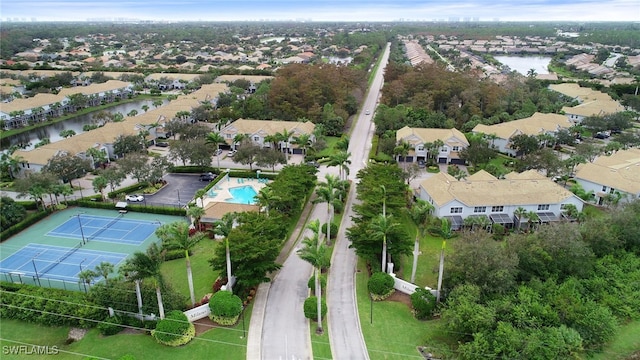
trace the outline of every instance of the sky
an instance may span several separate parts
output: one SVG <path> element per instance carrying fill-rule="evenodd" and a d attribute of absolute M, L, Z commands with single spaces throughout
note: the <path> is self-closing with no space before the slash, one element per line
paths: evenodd
<path fill-rule="evenodd" d="M 508 21 L 640 21 L 640 0 L 445 0 L 272 0 L 83 0 L 0 0 L 0 20 L 5 21 L 84 21 L 88 19 L 126 19 L 184 21 L 250 21 L 273 20 L 348 21 L 396 21 L 401 19 L 415 21 L 451 20 Z"/>

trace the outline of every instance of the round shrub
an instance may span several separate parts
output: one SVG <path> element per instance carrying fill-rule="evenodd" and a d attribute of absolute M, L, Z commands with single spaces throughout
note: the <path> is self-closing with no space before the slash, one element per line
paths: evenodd
<path fill-rule="evenodd" d="M 331 225 L 331 239 L 335 239 L 337 235 L 338 230 L 338 226 L 336 223 L 332 222 Z M 322 232 L 326 237 L 327 231 L 327 223 L 324 223 L 322 226 Z"/>
<path fill-rule="evenodd" d="M 221 325 L 234 325 L 242 311 L 242 300 L 237 296 L 228 291 L 217 291 L 211 298 L 209 302 L 209 306 L 211 310 L 211 319 Z"/>
<path fill-rule="evenodd" d="M 313 321 L 317 321 L 317 297 L 311 296 L 306 299 L 304 303 L 304 313 L 305 317 Z M 322 317 L 325 318 L 327 311 L 327 307 L 324 297 L 321 301 L 321 305 Z"/>
<path fill-rule="evenodd" d="M 315 275 L 311 277 L 308 282 L 308 288 L 312 290 L 314 293 L 315 295 Z M 326 288 L 326 284 L 327 282 L 326 277 L 321 275 L 320 277 L 320 281 L 321 289 L 325 289 Z"/>
<path fill-rule="evenodd" d="M 416 290 L 410 297 L 413 309 L 414 315 L 417 319 L 422 320 L 427 319 L 431 317 L 436 306 L 436 298 L 430 292 L 423 288 L 417 288 Z"/>
<path fill-rule="evenodd" d="M 392 276 L 386 273 L 380 272 L 375 272 L 371 277 L 368 282 L 368 289 L 372 296 L 374 300 L 384 300 L 394 292 L 394 280 Z"/>
<path fill-rule="evenodd" d="M 155 329 L 151 333 L 156 340 L 158 342 L 164 345 L 175 347 L 186 344 L 192 340 L 195 335 L 195 326 L 189 322 L 185 314 L 178 310 L 174 310 L 167 313 L 165 319 L 158 321 Z"/>
<path fill-rule="evenodd" d="M 116 316 L 106 318 L 103 322 L 99 323 L 97 327 L 101 334 L 105 336 L 109 336 L 114 335 L 118 333 L 123 330 L 123 325 L 122 327 L 123 322 L 121 318 Z"/>

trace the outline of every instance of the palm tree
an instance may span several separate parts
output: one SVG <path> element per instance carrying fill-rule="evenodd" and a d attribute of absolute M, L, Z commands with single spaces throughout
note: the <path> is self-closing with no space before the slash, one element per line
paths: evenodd
<path fill-rule="evenodd" d="M 377 239 L 382 239 L 383 246 L 382 253 L 382 272 L 386 272 L 387 248 L 387 238 L 389 234 L 391 234 L 394 229 L 400 225 L 394 222 L 392 214 L 387 216 L 380 214 L 371 221 L 370 228 L 372 232 L 373 237 Z"/>
<path fill-rule="evenodd" d="M 418 226 L 418 230 L 415 241 L 414 246 L 413 261 L 411 279 L 411 283 L 415 283 L 415 277 L 416 273 L 419 250 L 419 239 L 424 238 L 426 231 L 427 225 L 431 216 L 431 213 L 435 207 L 430 203 L 422 199 L 418 199 L 414 204 L 411 209 L 411 214 L 414 221 Z"/>
<path fill-rule="evenodd" d="M 78 278 L 84 285 L 85 294 L 87 291 L 87 285 L 90 285 L 91 281 L 93 281 L 98 275 L 97 273 L 92 270 L 89 269 L 81 271 L 78 275 Z"/>
<path fill-rule="evenodd" d="M 214 223 L 214 233 L 217 235 L 223 236 L 225 241 L 226 260 L 227 270 L 227 290 L 231 292 L 232 290 L 232 272 L 230 256 L 230 251 L 228 237 L 234 226 L 234 224 L 238 217 L 237 213 L 233 212 L 234 213 L 225 213 L 222 218 Z"/>
<path fill-rule="evenodd" d="M 537 222 L 539 222 L 540 218 L 539 217 L 535 211 L 530 211 L 526 213 L 526 216 L 528 220 L 528 229 L 532 231 L 533 229 L 533 224 Z"/>
<path fill-rule="evenodd" d="M 299 136 L 295 136 L 293 139 L 292 143 L 299 146 L 303 148 L 304 155 L 308 154 L 307 153 L 307 149 L 311 144 L 311 135 L 309 134 L 300 134 Z"/>
<path fill-rule="evenodd" d="M 225 138 L 219 133 L 214 132 L 210 132 L 209 134 L 208 132 L 205 142 L 207 144 L 214 144 L 216 147 L 216 154 L 218 153 L 217 152 L 220 148 L 220 144 L 226 143 L 225 142 Z M 220 156 L 216 156 L 217 158 L 217 162 L 218 172 L 220 172 Z"/>
<path fill-rule="evenodd" d="M 204 198 L 207 194 L 207 190 L 204 189 L 200 189 L 196 191 L 194 195 L 195 198 L 200 200 L 200 205 L 203 209 L 204 207 L 204 202 L 203 200 Z"/>
<path fill-rule="evenodd" d="M 189 224 L 182 221 L 179 221 L 170 223 L 165 234 L 157 234 L 163 241 L 168 249 L 181 250 L 185 252 L 188 286 L 189 286 L 190 296 L 192 306 L 195 306 L 195 296 L 193 282 L 193 278 L 189 253 L 204 236 L 204 233 L 198 232 L 191 236 L 189 233 Z"/>
<path fill-rule="evenodd" d="M 146 112 L 149 110 L 149 106 L 145 104 L 146 105 L 142 105 L 141 108 L 143 110 Z"/>
<path fill-rule="evenodd" d="M 316 334 L 323 334 L 322 317 L 322 293 L 320 277 L 321 277 L 322 269 L 330 266 L 330 255 L 326 246 L 322 242 L 319 236 L 320 227 L 320 223 L 318 219 L 309 222 L 307 228 L 313 231 L 313 237 L 306 237 L 301 241 L 305 246 L 297 252 L 301 259 L 308 262 L 314 267 L 315 273 L 315 290 L 314 292 L 317 298 L 317 327 Z"/>
<path fill-rule="evenodd" d="M 339 166 L 339 173 L 340 179 L 347 180 L 349 172 L 348 165 L 352 164 L 351 163 L 350 159 L 351 153 L 347 151 L 341 151 L 330 156 L 330 160 L 327 166 L 331 167 L 332 166 Z M 342 177 L 344 172 L 344 178 Z"/>
<path fill-rule="evenodd" d="M 283 129 L 283 131 L 275 134 L 276 138 L 281 142 L 284 142 L 284 147 L 282 143 L 280 149 L 282 150 L 283 146 L 286 150 L 286 158 L 288 163 L 289 157 L 289 144 L 290 138 L 293 134 L 288 131 L 289 130 Z"/>
<path fill-rule="evenodd" d="M 163 281 L 162 275 L 160 269 L 161 265 L 164 260 L 164 253 L 160 247 L 155 243 L 153 243 L 148 247 L 146 252 L 135 252 L 124 267 L 130 270 L 129 275 L 132 280 L 142 280 L 146 278 L 152 278 L 156 292 L 160 319 L 164 319 L 165 315 L 161 292 L 161 285 Z"/>
<path fill-rule="evenodd" d="M 237 145 L 239 144 L 246 139 L 247 139 L 250 137 L 246 134 L 236 134 L 233 139 L 233 149 L 236 150 L 237 150 Z"/>
<path fill-rule="evenodd" d="M 280 200 L 280 197 L 274 194 L 273 190 L 270 186 L 266 186 L 261 189 L 256 196 L 256 200 L 257 204 L 266 209 L 266 215 L 269 216 L 269 212 L 270 208 L 274 201 Z"/>
<path fill-rule="evenodd" d="M 340 180 L 335 175 L 327 174 L 325 176 L 326 182 L 318 184 L 316 191 L 317 198 L 313 203 L 327 203 L 327 243 L 330 247 L 331 243 L 331 229 L 333 213 L 334 212 L 333 208 L 334 204 L 338 201 L 337 185 Z"/>
<path fill-rule="evenodd" d="M 527 210 L 522 207 L 518 207 L 514 212 L 515 217 L 518 219 L 518 227 L 520 227 L 521 229 L 522 220 L 525 216 L 526 218 Z"/>
<path fill-rule="evenodd" d="M 113 264 L 109 262 L 103 261 L 98 265 L 94 268 L 95 272 L 99 275 L 103 277 L 105 281 L 105 285 L 108 285 L 108 275 L 112 273 L 114 269 L 114 265 Z"/>
<path fill-rule="evenodd" d="M 411 144 L 405 141 L 402 141 L 399 145 L 394 148 L 394 153 L 398 158 L 395 160 L 399 161 L 399 157 L 403 157 L 404 168 L 406 171 L 406 164 L 407 160 L 406 158 L 412 148 Z"/>
<path fill-rule="evenodd" d="M 187 210 L 187 216 L 188 216 L 194 219 L 194 224 L 195 228 L 200 232 L 201 228 L 200 220 L 205 213 L 205 210 L 201 207 L 200 207 L 196 205 L 194 206 L 189 206 Z"/>

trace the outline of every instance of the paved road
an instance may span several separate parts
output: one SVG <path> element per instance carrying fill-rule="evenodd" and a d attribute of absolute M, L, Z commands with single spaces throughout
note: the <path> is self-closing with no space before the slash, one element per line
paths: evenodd
<path fill-rule="evenodd" d="M 339 233 L 336 245 L 334 249 L 329 276 L 327 294 L 329 335 L 333 359 L 369 359 L 366 345 L 362 336 L 356 300 L 355 275 L 357 258 L 353 249 L 349 249 L 349 241 L 345 236 L 345 230 L 352 225 L 351 218 L 353 214 L 352 209 L 356 194 L 355 184 L 358 171 L 366 166 L 374 128 L 372 122 L 372 116 L 362 112 L 351 133 L 349 150 L 351 154 L 350 177 L 353 181 Z M 389 45 L 387 45 L 382 58 L 381 65 L 377 72 L 364 104 L 364 109 L 374 109 L 376 105 L 383 82 L 383 72 L 389 56 Z"/>

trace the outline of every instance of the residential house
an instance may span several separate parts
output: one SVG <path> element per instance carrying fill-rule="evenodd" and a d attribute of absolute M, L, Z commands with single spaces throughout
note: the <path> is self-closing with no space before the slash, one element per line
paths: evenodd
<path fill-rule="evenodd" d="M 521 220 L 516 216 L 518 207 L 528 212 L 534 212 L 538 215 L 540 223 L 548 223 L 562 220 L 562 211 L 570 204 L 575 206 L 578 211 L 582 211 L 583 201 L 574 194 L 533 170 L 520 173 L 511 173 L 506 175 L 504 179 L 499 179 L 482 170 L 464 179 L 458 180 L 448 174 L 441 172 L 421 182 L 416 196 L 423 200 L 427 201 L 434 206 L 433 214 L 438 217 L 449 219 L 453 229 L 459 229 L 462 225 L 465 218 L 473 216 L 487 217 L 491 224 L 501 224 L 507 228 L 516 227 Z"/>
<path fill-rule="evenodd" d="M 562 129 L 569 129 L 573 124 L 566 116 L 558 114 L 546 113 L 536 113 L 530 117 L 498 124 L 491 125 L 477 124 L 471 132 L 478 134 L 485 134 L 490 144 L 502 153 L 512 156 L 518 156 L 517 151 L 511 147 L 513 137 L 520 135 L 536 136 L 546 134 L 553 134 Z"/>
<path fill-rule="evenodd" d="M 576 167 L 575 181 L 579 184 L 588 192 L 593 191 L 597 203 L 601 205 L 607 201 L 612 196 L 614 201 L 629 202 L 640 198 L 640 149 L 634 148 L 631 149 L 618 151 L 608 156 L 601 156 L 591 163 L 581 164 Z"/>
<path fill-rule="evenodd" d="M 465 160 L 460 157 L 460 152 L 470 145 L 463 133 L 456 129 L 422 128 L 411 128 L 406 126 L 396 131 L 396 141 L 398 145 L 404 142 L 411 144 L 411 149 L 406 157 L 400 159 L 406 162 L 426 161 L 428 157 L 433 158 L 439 163 L 446 164 L 464 164 Z M 442 145 L 439 147 L 434 154 L 429 154 L 430 146 L 440 141 Z"/>
<path fill-rule="evenodd" d="M 276 147 L 286 152 L 296 154 L 302 154 L 304 151 L 299 145 L 293 144 L 295 137 L 305 134 L 309 134 L 311 143 L 315 141 L 314 131 L 316 125 L 309 121 L 305 122 L 266 120 L 239 119 L 224 127 L 219 131 L 230 147 L 234 147 L 238 145 L 234 140 L 237 135 L 244 135 L 256 145 L 267 148 L 272 146 L 272 142 L 268 138 L 277 134 L 282 134 L 286 131 L 290 135 L 287 141 L 279 141 Z"/>
<path fill-rule="evenodd" d="M 47 120 L 51 116 L 59 116 L 68 102 L 68 100 L 65 96 L 45 93 L 39 93 L 32 97 L 26 98 L 19 98 L 7 103 L 3 103 L 0 109 L 0 120 L 2 120 L 4 129 L 15 129 Z"/>
<path fill-rule="evenodd" d="M 550 89 L 561 93 L 578 101 L 578 105 L 571 107 L 563 107 L 562 110 L 570 121 L 575 124 L 581 123 L 584 118 L 592 116 L 602 116 L 619 112 L 624 111 L 624 107 L 621 104 L 614 100 L 607 94 L 585 87 L 581 87 L 577 84 L 571 83 L 565 83 L 561 84 L 553 84 L 549 86 Z"/>

